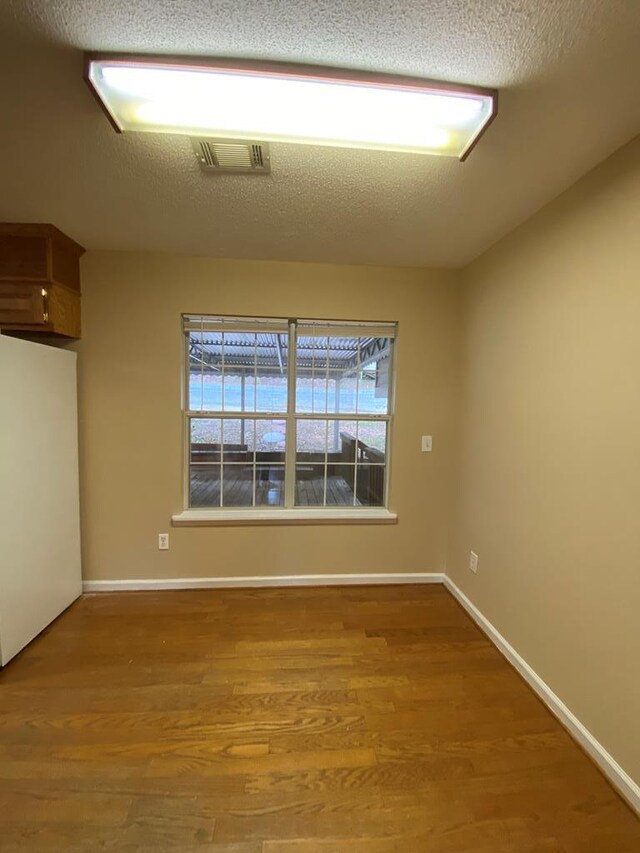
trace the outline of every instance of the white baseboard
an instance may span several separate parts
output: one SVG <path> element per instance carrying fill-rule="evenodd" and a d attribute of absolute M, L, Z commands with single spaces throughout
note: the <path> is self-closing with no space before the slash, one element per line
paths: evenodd
<path fill-rule="evenodd" d="M 198 578 L 106 580 L 84 580 L 83 589 L 85 593 L 98 592 L 185 589 L 287 587 L 321 586 L 418 584 L 443 583 L 445 574 L 439 573 L 361 573 L 357 574 L 329 574 L 282 576 L 224 577 Z"/>
<path fill-rule="evenodd" d="M 507 641 L 450 578 L 444 576 L 444 584 L 459 602 L 499 650 L 532 688 L 549 709 L 604 773 L 613 785 L 636 812 L 640 814 L 640 787 L 623 769 L 551 689 Z"/>

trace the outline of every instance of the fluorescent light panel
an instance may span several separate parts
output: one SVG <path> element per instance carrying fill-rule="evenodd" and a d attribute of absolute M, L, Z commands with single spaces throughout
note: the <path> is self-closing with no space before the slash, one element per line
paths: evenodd
<path fill-rule="evenodd" d="M 496 112 L 496 92 L 408 78 L 397 78 L 331 69 L 233 62 L 109 57 L 87 57 L 86 77 L 118 131 L 159 132 L 238 139 L 254 139 L 444 155 L 463 159 Z"/>

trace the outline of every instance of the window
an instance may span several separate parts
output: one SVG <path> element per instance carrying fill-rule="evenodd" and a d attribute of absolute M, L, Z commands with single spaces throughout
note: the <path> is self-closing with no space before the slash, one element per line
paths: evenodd
<path fill-rule="evenodd" d="M 331 509 L 343 513 L 360 509 L 386 507 L 387 501 L 395 324 L 198 316 L 183 317 L 186 354 L 185 425 L 186 506 L 188 510 L 243 510 L 290 511 Z"/>

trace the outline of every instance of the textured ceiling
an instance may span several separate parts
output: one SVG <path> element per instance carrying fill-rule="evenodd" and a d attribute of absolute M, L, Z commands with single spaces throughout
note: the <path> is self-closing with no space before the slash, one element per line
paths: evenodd
<path fill-rule="evenodd" d="M 381 0 L 234 0 L 0 0 L 0 220 L 50 221 L 88 248 L 160 250 L 219 256 L 401 265 L 462 266 L 638 132 L 640 128 L 640 2 L 636 0 Z M 197 168 L 187 137 L 114 133 L 82 81 L 83 49 L 271 58 L 415 75 L 500 88 L 500 114 L 467 161 L 392 153 L 273 144 L 271 176 L 205 175 Z"/>

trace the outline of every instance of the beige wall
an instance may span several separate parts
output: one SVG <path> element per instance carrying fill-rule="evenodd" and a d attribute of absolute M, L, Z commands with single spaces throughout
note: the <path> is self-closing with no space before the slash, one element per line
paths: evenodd
<path fill-rule="evenodd" d="M 84 576 L 91 579 L 152 578 L 369 572 L 444 571 L 452 452 L 452 425 L 459 326 L 459 293 L 453 273 L 422 270 L 202 259 L 193 257 L 92 251 L 82 259 L 83 305 L 83 340 L 79 343 L 81 476 Z M 398 371 L 390 499 L 400 523 L 386 526 L 170 528 L 170 516 L 182 509 L 181 312 L 399 320 Z M 434 434 L 434 453 L 420 453 L 420 434 Z M 157 551 L 157 533 L 170 531 L 171 547 L 167 553 Z"/>
<path fill-rule="evenodd" d="M 464 351 L 456 509 L 448 573 L 495 626 L 635 779 L 640 779 L 640 331 L 640 142 L 636 139 L 465 270 Z M 479 553 L 479 571 L 476 577 L 467 568 L 469 548 Z"/>

